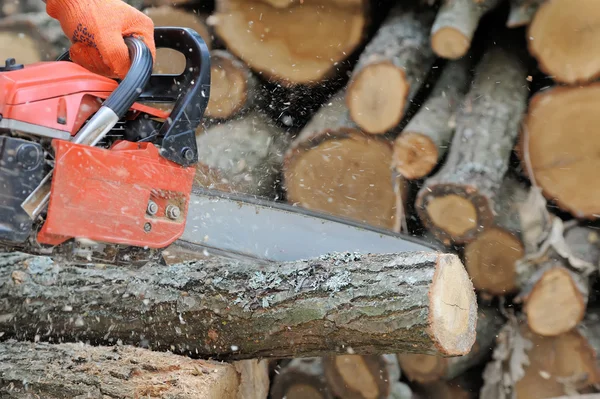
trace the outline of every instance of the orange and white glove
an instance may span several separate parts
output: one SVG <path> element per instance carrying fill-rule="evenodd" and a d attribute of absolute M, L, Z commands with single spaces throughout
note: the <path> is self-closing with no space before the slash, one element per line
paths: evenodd
<path fill-rule="evenodd" d="M 64 32 L 71 41 L 70 56 L 72 61 L 95 73 L 109 77 L 123 79 L 129 70 L 131 64 L 128 49 L 124 41 L 124 37 L 133 35 L 143 40 L 150 50 L 154 59 L 156 59 L 156 51 L 154 39 L 154 24 L 148 16 L 121 0 L 46 0 L 46 10 L 49 16 L 58 20 Z"/>

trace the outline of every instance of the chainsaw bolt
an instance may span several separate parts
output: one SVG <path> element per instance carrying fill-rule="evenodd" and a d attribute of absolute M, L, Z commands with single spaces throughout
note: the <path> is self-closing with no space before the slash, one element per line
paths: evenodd
<path fill-rule="evenodd" d="M 150 200 L 147 207 L 147 213 L 150 215 L 155 215 L 158 211 L 158 206 L 154 201 Z"/>
<path fill-rule="evenodd" d="M 148 223 L 145 223 L 144 227 L 144 231 L 146 232 L 150 232 L 152 227 L 150 223 L 146 222 Z"/>
<path fill-rule="evenodd" d="M 177 219 L 180 215 L 180 209 L 176 206 L 172 205 L 168 205 L 166 209 L 166 213 L 167 217 L 174 220 Z"/>
<path fill-rule="evenodd" d="M 183 150 L 183 154 L 184 158 L 188 161 L 192 161 L 194 157 L 193 151 L 189 148 L 184 148 Z"/>

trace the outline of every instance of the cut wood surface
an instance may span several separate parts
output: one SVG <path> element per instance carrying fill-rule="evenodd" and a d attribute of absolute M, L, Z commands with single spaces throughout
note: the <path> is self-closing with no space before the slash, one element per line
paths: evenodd
<path fill-rule="evenodd" d="M 557 82 L 569 84 L 587 83 L 597 79 L 600 75 L 600 60 L 595 49 L 600 38 L 600 31 L 588 27 L 597 25 L 600 21 L 600 8 L 597 2 L 593 0 L 553 0 L 544 2 L 538 8 L 528 28 L 527 34 L 529 50 L 532 56 L 536 58 L 540 70 L 550 76 Z"/>
<path fill-rule="evenodd" d="M 464 262 L 476 290 L 488 293 L 492 295 L 507 295 L 516 292 L 518 288 L 517 279 L 516 262 L 525 255 L 525 247 L 522 240 L 521 233 L 523 228 L 520 218 L 520 208 L 527 199 L 529 192 L 526 186 L 511 175 L 507 174 L 499 191 L 498 197 L 494 204 L 495 219 L 493 224 L 464 247 Z"/>
<path fill-rule="evenodd" d="M 345 355 L 333 356 L 328 356 L 323 359 L 324 374 L 331 390 L 336 397 L 352 399 L 387 398 L 392 396 L 395 383 L 399 381 L 401 373 L 396 356 L 391 354 L 376 356 Z"/>
<path fill-rule="evenodd" d="M 321 358 L 295 358 L 278 372 L 274 379 L 271 390 L 271 399 L 333 399 L 334 397 L 325 379 L 323 366 Z"/>
<path fill-rule="evenodd" d="M 464 101 L 457 116 L 455 131 L 445 163 L 436 174 L 427 179 L 419 191 L 415 205 L 420 220 L 444 244 L 465 244 L 472 241 L 495 222 L 493 206 L 509 166 L 510 157 L 518 134 L 521 119 L 526 107 L 528 94 L 526 68 L 514 53 L 494 44 L 489 47 L 476 68 L 476 75 L 471 88 Z"/>
<path fill-rule="evenodd" d="M 18 342 L 14 340 L 8 340 L 0 343 L 0 397 L 8 399 L 23 399 L 36 398 L 53 399 L 76 398 L 147 398 L 152 397 L 188 399 L 239 399 L 240 378 L 231 364 L 200 360 L 193 360 L 187 357 L 126 346 L 92 346 L 81 343 L 65 343 L 57 344 Z"/>
<path fill-rule="evenodd" d="M 363 43 L 369 21 L 368 0 L 340 1 L 328 1 L 322 0 L 290 3 L 285 7 L 275 7 L 267 2 L 252 2 L 251 6 L 244 0 L 217 0 L 213 18 L 216 32 L 226 45 L 227 49 L 240 58 L 256 72 L 268 79 L 289 86 L 297 84 L 318 85 L 322 81 L 335 75 L 340 63 L 345 60 Z"/>
<path fill-rule="evenodd" d="M 418 111 L 411 119 L 400 135 L 395 140 L 394 145 L 393 168 L 406 179 L 419 179 L 428 175 L 436 166 L 446 153 L 454 133 L 455 125 L 455 114 L 470 86 L 470 61 L 466 59 L 448 62 L 424 104 L 422 104 Z"/>
<path fill-rule="evenodd" d="M 269 117 L 258 110 L 254 110 L 228 121 L 211 125 L 204 130 L 200 127 L 197 132 L 196 139 L 198 150 L 199 162 L 218 172 L 222 178 L 222 182 L 229 185 L 232 192 L 271 197 L 275 195 L 284 155 L 291 141 L 290 136 L 273 122 Z"/>
<path fill-rule="evenodd" d="M 385 138 L 364 134 L 349 118 L 344 99 L 344 91 L 340 90 L 328 101 L 324 104 L 300 133 L 287 152 L 284 161 L 284 184 L 286 189 L 288 202 L 304 207 L 355 220 L 379 227 L 391 229 L 399 216 L 399 210 L 397 205 L 392 172 L 390 166 L 393 153 L 392 143 Z M 401 196 L 405 201 L 407 188 L 403 180 L 399 182 Z"/>
<path fill-rule="evenodd" d="M 269 366 L 268 360 L 250 359 L 236 361 L 232 363 L 239 376 L 240 381 L 240 385 L 238 390 L 236 399 L 267 399 L 268 397 L 270 387 Z"/>
<path fill-rule="evenodd" d="M 523 27 L 529 25 L 538 8 L 545 0 L 510 0 L 510 10 L 507 18 L 506 25 L 509 28 L 516 28 Z"/>
<path fill-rule="evenodd" d="M 255 105 L 255 101 L 259 96 L 259 83 L 257 79 L 251 71 L 243 62 L 226 50 L 219 49 L 211 50 L 211 88 L 209 101 L 205 113 L 205 117 L 216 119 L 228 119 L 244 112 L 250 109 Z"/>
<path fill-rule="evenodd" d="M 363 131 L 373 134 L 382 134 L 394 128 L 401 122 L 410 102 L 422 85 L 435 59 L 428 42 L 430 28 L 436 13 L 429 7 L 408 8 L 405 4 L 397 4 L 389 13 L 382 25 L 361 54 L 352 74 L 346 93 L 346 102 L 350 112 L 350 117 Z"/>
<path fill-rule="evenodd" d="M 448 59 L 458 59 L 466 55 L 471 46 L 472 41 L 476 30 L 482 17 L 500 4 L 502 0 L 443 0 L 442 4 L 431 29 L 431 46 L 436 55 Z"/>
<path fill-rule="evenodd" d="M 346 352 L 350 346 L 358 354 L 380 354 L 402 352 L 456 356 L 468 353 L 475 340 L 477 305 L 473 287 L 457 255 L 432 252 L 411 253 L 366 255 L 352 254 L 333 254 L 310 260 L 282 263 L 243 262 L 214 256 L 195 262 L 163 266 L 150 263 L 136 270 L 119 267 L 60 266 L 44 258 L 32 258 L 26 261 L 9 261 L 0 270 L 0 329 L 8 337 L 32 339 L 37 335 L 43 340 L 88 340 L 100 343 L 117 342 L 147 346 L 156 350 L 169 349 L 178 353 L 235 360 L 265 357 L 302 357 Z"/>
<path fill-rule="evenodd" d="M 476 342 L 469 353 L 463 356 L 451 357 L 444 357 L 416 354 L 398 354 L 398 358 L 403 374 L 411 381 L 415 381 L 421 383 L 430 383 L 441 379 L 449 381 L 459 376 L 471 367 L 477 365 L 489 355 L 494 346 L 496 336 L 505 321 L 498 309 L 493 307 L 480 305 L 476 333 Z"/>
<path fill-rule="evenodd" d="M 600 184 L 595 184 L 597 179 L 595 171 L 600 168 L 600 161 L 597 155 L 600 151 L 600 141 L 595 133 L 595 127 L 600 121 L 600 115 L 597 111 L 600 100 L 600 83 L 593 83 L 586 86 L 555 87 L 539 92 L 531 99 L 520 140 L 519 146 L 523 168 L 527 170 L 528 162 L 531 167 L 531 177 L 542 189 L 545 197 L 575 217 L 582 219 L 597 219 L 600 214 Z"/>

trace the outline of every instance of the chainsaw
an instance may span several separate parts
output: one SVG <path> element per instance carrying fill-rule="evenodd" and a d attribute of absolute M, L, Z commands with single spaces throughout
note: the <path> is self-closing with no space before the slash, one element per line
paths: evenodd
<path fill-rule="evenodd" d="M 436 244 L 314 211 L 263 198 L 222 192 L 194 185 L 195 166 L 199 161 L 195 134 L 210 98 L 210 53 L 201 36 L 191 29 L 175 27 L 155 27 L 156 48 L 169 48 L 184 55 L 187 64 L 181 74 L 153 74 L 153 57 L 143 41 L 133 37 L 125 37 L 131 61 L 130 70 L 121 81 L 94 74 L 70 60 L 68 50 L 56 60 L 23 65 L 10 57 L 0 69 L 0 246 L 3 250 L 77 261 L 124 265 L 160 261 L 165 250 L 175 245 L 189 252 L 267 261 L 284 261 L 310 258 L 333 252 L 382 253 L 441 250 Z M 169 113 L 156 105 L 162 103 L 173 104 Z"/>

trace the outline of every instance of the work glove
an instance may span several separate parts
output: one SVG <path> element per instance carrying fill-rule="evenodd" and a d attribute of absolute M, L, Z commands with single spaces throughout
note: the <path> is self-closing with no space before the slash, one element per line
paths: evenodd
<path fill-rule="evenodd" d="M 150 50 L 154 59 L 156 59 L 156 51 L 154 39 L 154 24 L 148 16 L 121 0 L 46 0 L 46 10 L 48 15 L 58 20 L 64 32 L 71 41 L 70 56 L 72 61 L 95 73 L 112 78 L 123 79 L 129 70 L 131 64 L 128 50 L 123 37 L 133 35 L 143 40 Z"/>

